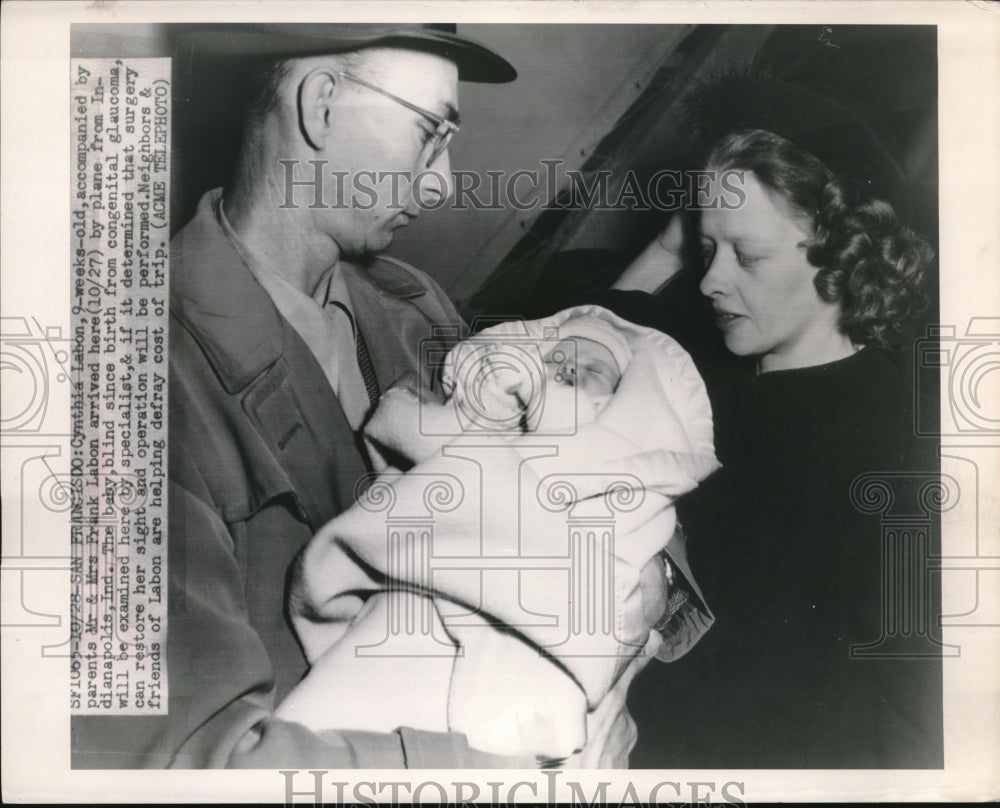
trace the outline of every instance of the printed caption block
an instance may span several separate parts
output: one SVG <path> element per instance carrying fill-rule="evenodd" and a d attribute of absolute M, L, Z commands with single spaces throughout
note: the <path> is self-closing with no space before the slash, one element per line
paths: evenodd
<path fill-rule="evenodd" d="M 74 492 L 71 525 L 71 711 L 75 714 L 159 714 L 167 711 L 166 635 L 167 631 L 167 398 L 170 106 L 170 59 L 76 59 L 71 61 L 72 193 L 71 207 L 72 313 L 71 478 Z"/>

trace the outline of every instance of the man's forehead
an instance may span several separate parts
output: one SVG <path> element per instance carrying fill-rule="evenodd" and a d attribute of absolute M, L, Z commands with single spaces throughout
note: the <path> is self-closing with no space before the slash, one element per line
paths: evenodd
<path fill-rule="evenodd" d="M 355 52 L 368 72 L 368 78 L 386 90 L 392 92 L 413 103 L 423 106 L 448 118 L 457 117 L 458 113 L 457 89 L 458 83 L 458 68 L 455 62 L 436 54 L 411 49 L 410 48 L 370 48 Z"/>

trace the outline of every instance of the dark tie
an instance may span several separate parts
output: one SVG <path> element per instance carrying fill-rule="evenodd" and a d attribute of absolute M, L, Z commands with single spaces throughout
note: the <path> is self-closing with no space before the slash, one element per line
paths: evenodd
<path fill-rule="evenodd" d="M 373 363 L 363 334 L 351 312 L 341 301 L 330 300 L 329 303 L 336 306 L 345 313 L 351 324 L 355 340 L 357 361 L 360 369 L 370 403 L 373 407 L 378 401 L 380 396 L 379 387 Z"/>

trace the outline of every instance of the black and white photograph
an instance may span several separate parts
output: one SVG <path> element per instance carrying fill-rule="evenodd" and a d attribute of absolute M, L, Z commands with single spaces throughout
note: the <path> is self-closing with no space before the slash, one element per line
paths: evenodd
<path fill-rule="evenodd" d="M 995 799 L 1000 611 L 998 198 L 996 194 L 1000 20 L 992 4 L 881 3 L 870 20 L 853 5 L 781 3 L 640 4 L 634 19 L 602 3 L 496 4 L 301 4 L 77 9 L 75 4 L 5 4 L 3 94 L 43 59 L 52 63 L 32 97 L 3 103 L 3 734 L 6 801 L 252 799 L 268 802 L 549 802 L 639 804 L 804 800 Z M 63 54 L 24 45 L 47 30 Z M 33 109 L 45 119 L 33 134 L 21 131 Z M 211 779 L 215 769 L 241 769 L 238 779 Z"/>

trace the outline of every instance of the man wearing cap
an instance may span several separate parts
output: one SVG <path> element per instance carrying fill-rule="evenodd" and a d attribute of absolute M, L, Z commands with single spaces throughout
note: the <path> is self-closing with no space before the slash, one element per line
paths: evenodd
<path fill-rule="evenodd" d="M 517 74 L 504 59 L 446 26 L 236 25 L 184 30 L 181 47 L 214 50 L 214 56 L 266 60 L 249 108 L 234 176 L 227 186 L 204 195 L 193 218 L 173 239 L 171 269 L 169 629 L 165 667 L 169 681 L 168 714 L 152 717 L 76 717 L 73 726 L 73 763 L 76 768 L 195 767 L 473 767 L 526 764 L 474 752 L 462 736 L 401 729 L 391 734 L 332 732 L 319 735 L 275 718 L 272 711 L 306 673 L 305 661 L 284 616 L 286 575 L 292 560 L 317 529 L 349 505 L 368 469 L 356 435 L 371 404 L 398 376 L 419 368 L 421 346 L 434 326 L 462 324 L 451 302 L 426 274 L 379 254 L 426 204 L 436 204 L 450 195 L 447 142 L 458 129 L 457 81 L 510 82 Z M 343 605 L 347 615 L 360 608 L 360 598 Z"/>

